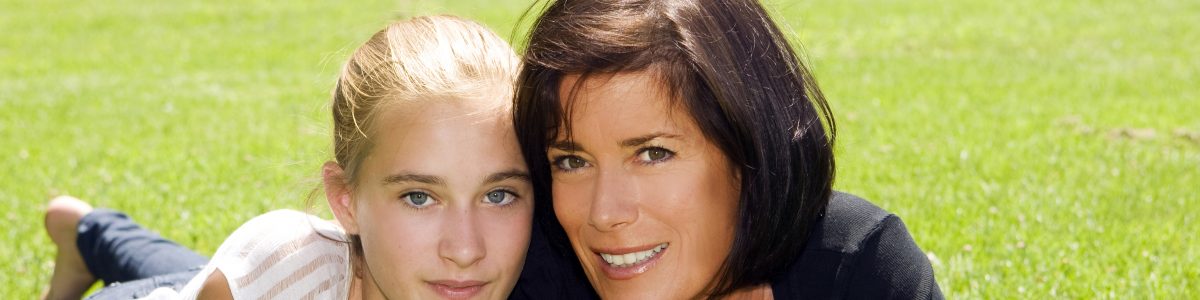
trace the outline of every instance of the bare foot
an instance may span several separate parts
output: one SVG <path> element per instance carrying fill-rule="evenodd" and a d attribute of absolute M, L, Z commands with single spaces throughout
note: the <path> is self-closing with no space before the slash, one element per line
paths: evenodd
<path fill-rule="evenodd" d="M 76 243 L 77 233 L 77 225 L 82 217 L 93 210 L 92 206 L 78 199 L 68 196 L 60 196 L 50 200 L 45 217 L 45 227 L 48 234 L 56 246 L 57 250 L 54 269 L 49 288 L 42 299 L 50 300 L 69 299 L 76 300 L 82 298 L 83 294 L 94 284 L 97 279 L 87 268 L 79 251 Z"/>

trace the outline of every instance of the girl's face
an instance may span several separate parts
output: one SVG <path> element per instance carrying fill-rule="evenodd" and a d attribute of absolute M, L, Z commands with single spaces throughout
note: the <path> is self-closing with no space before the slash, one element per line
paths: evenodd
<path fill-rule="evenodd" d="M 729 252 L 732 244 L 739 194 L 737 176 L 721 151 L 705 137 L 686 110 L 672 106 L 667 92 L 651 73 L 639 72 L 589 79 L 577 88 L 571 116 L 572 141 L 561 134 L 547 151 L 552 165 L 554 210 L 593 287 L 604 299 L 677 299 L 697 297 L 709 286 Z M 560 86 L 560 99 L 567 99 L 579 76 L 566 76 Z"/>
<path fill-rule="evenodd" d="M 529 242 L 532 218 L 532 189 L 526 166 L 520 153 L 510 121 L 492 108 L 457 100 L 434 99 L 418 104 L 408 104 L 383 115 L 377 124 L 379 129 L 369 155 L 364 160 L 349 205 L 354 217 L 346 231 L 359 233 L 362 242 L 368 283 L 376 285 L 385 297 L 393 299 L 504 299 L 510 293 L 520 273 Z"/>

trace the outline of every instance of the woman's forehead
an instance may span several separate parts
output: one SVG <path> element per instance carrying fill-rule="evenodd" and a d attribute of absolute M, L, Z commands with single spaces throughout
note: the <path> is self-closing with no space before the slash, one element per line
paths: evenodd
<path fill-rule="evenodd" d="M 564 78 L 564 87 L 577 86 L 574 92 L 560 92 L 564 117 L 553 143 L 558 144 L 581 146 L 610 146 L 607 144 L 624 145 L 628 141 L 654 135 L 675 137 L 684 140 L 690 140 L 701 134 L 695 123 L 687 112 L 664 91 L 664 85 L 657 82 L 656 76 L 643 73 L 620 73 L 618 74 L 604 74 L 604 77 L 583 79 L 583 84 L 579 75 Z"/>

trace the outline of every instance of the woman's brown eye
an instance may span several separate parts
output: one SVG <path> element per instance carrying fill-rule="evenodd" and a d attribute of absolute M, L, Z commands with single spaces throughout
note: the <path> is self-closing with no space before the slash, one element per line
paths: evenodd
<path fill-rule="evenodd" d="M 664 161 L 671 158 L 675 154 L 669 150 L 661 148 L 655 147 L 651 148 L 647 148 L 641 151 L 638 155 L 638 160 L 644 163 L 649 163 L 651 164 Z"/>
<path fill-rule="evenodd" d="M 582 159 L 577 158 L 573 157 L 567 159 L 567 163 L 569 167 L 569 168 L 574 169 L 581 168 L 585 166 L 585 164 L 582 160 Z"/>
<path fill-rule="evenodd" d="M 564 156 L 554 159 L 552 164 L 562 171 L 574 171 L 581 168 L 587 167 L 587 162 L 580 158 L 576 156 Z"/>
<path fill-rule="evenodd" d="M 666 156 L 665 151 L 664 151 L 660 149 L 650 149 L 652 150 L 648 150 L 648 158 L 655 161 L 659 160 L 665 157 Z"/>

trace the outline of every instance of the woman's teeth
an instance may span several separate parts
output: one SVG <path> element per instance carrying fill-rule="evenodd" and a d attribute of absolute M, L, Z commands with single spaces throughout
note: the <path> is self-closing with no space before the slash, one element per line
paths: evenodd
<path fill-rule="evenodd" d="M 644 261 L 660 252 L 668 246 L 665 242 L 651 249 L 637 252 L 622 254 L 612 254 L 600 253 L 600 255 L 604 261 L 611 265 L 618 267 L 623 267 L 633 265 Z"/>

